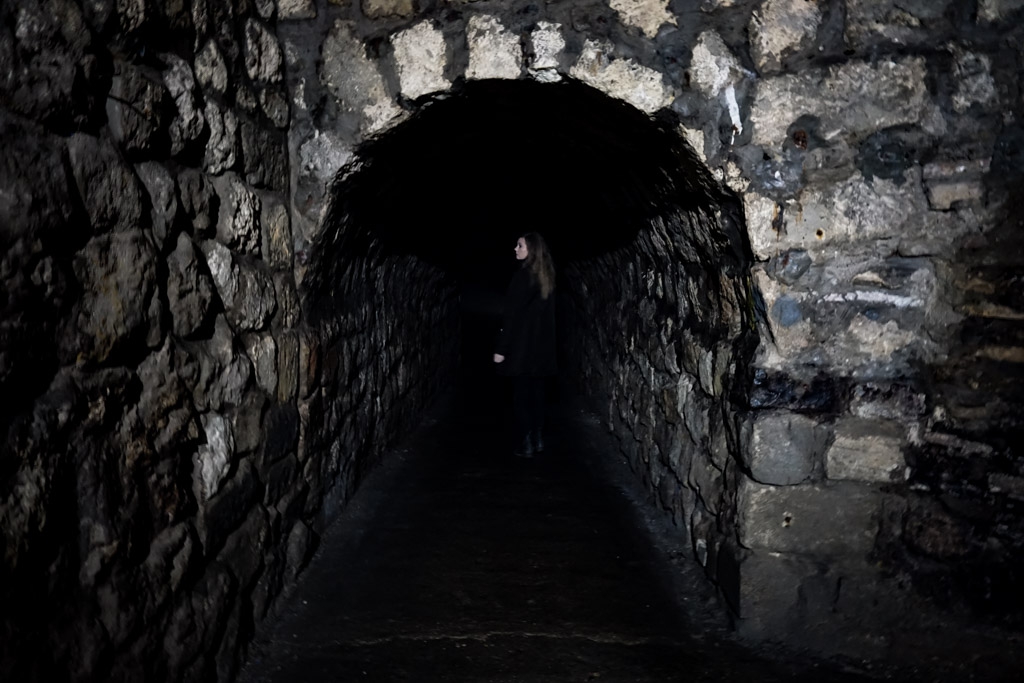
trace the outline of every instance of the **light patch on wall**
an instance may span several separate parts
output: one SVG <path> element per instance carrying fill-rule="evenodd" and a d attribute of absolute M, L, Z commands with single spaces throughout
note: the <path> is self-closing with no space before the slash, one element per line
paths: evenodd
<path fill-rule="evenodd" d="M 654 38 L 662 25 L 667 24 L 676 25 L 676 19 L 668 7 L 668 0 L 611 0 L 610 5 L 619 15 L 624 23 L 639 28 L 647 37 Z"/>
<path fill-rule="evenodd" d="M 530 37 L 533 53 L 532 61 L 529 66 L 529 72 L 537 80 L 543 82 L 556 82 L 562 79 L 557 70 L 559 65 L 558 59 L 567 44 L 561 34 L 561 24 L 546 22 L 539 22 L 536 29 L 531 33 Z"/>
<path fill-rule="evenodd" d="M 475 16 L 470 19 L 467 31 L 467 39 L 470 55 L 466 78 L 471 79 L 516 79 L 520 77 L 522 69 L 522 49 L 518 37 L 507 30 L 495 16 Z"/>
<path fill-rule="evenodd" d="M 572 68 L 570 74 L 574 77 L 600 90 L 609 96 L 626 101 L 646 113 L 652 113 L 670 105 L 674 98 L 670 89 L 665 86 L 661 73 L 627 59 L 616 59 L 610 56 L 613 49 L 612 44 L 587 40 L 578 61 Z"/>
<path fill-rule="evenodd" d="M 443 34 L 428 21 L 424 21 L 394 35 L 392 39 L 401 91 L 406 98 L 414 99 L 430 93 L 449 89 L 451 84 L 443 75 L 446 62 L 446 46 Z"/>

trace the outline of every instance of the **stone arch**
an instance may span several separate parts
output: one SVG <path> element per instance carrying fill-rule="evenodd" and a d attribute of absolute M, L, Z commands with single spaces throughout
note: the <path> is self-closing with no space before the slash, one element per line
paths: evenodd
<path fill-rule="evenodd" d="M 721 549 L 730 554 L 741 458 L 738 427 L 758 336 L 750 267 L 753 261 L 738 199 L 715 181 L 679 132 L 679 122 L 669 111 L 653 116 L 573 78 L 555 82 L 488 80 L 460 83 L 442 95 L 418 100 L 418 109 L 399 124 L 363 143 L 333 182 L 323 223 L 310 250 L 302 287 L 308 317 L 321 329 L 320 344 L 338 357 L 361 358 L 349 341 L 358 331 L 393 352 L 393 373 L 424 389 L 407 395 L 389 384 L 365 385 L 387 415 L 413 416 L 430 390 L 453 380 L 456 362 L 451 341 L 458 337 L 458 279 L 474 277 L 464 264 L 479 257 L 500 273 L 506 249 L 525 221 L 545 233 L 559 260 L 569 376 L 624 444 L 622 449 L 663 507 L 671 511 L 698 560 L 717 579 Z M 478 191 L 513 220 L 481 224 L 472 197 Z M 328 386 L 349 387 L 360 370 L 341 364 Z M 329 429 L 319 433 L 325 444 L 359 442 Z M 345 448 L 356 461 L 374 458 L 374 452 Z M 542 184 L 530 172 L 555 174 L 558 183 Z M 367 444 L 384 445 L 379 422 Z M 441 241 L 422 231 L 440 225 Z M 485 186 L 465 183 L 492 174 Z M 536 193 L 519 191 L 516 177 Z M 533 114 L 537 125 L 523 123 Z"/>

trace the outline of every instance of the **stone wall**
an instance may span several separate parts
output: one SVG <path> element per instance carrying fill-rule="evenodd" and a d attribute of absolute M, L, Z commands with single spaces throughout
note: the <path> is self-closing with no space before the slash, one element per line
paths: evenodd
<path fill-rule="evenodd" d="M 4 541 L 2 667 L 4 678 L 231 679 L 247 636 L 306 562 L 320 528 L 344 502 L 392 428 L 409 423 L 455 359 L 433 330 L 455 331 L 451 283 L 412 256 L 328 248 L 344 226 L 329 219 L 334 180 L 369 139 L 396 128 L 424 103 L 475 79 L 577 80 L 674 127 L 715 181 L 720 211 L 659 204 L 629 246 L 569 268 L 578 289 L 567 288 L 575 320 L 609 320 L 572 343 L 591 364 L 581 374 L 638 471 L 682 526 L 681 535 L 730 599 L 743 632 L 760 639 L 797 638 L 806 646 L 878 653 L 911 588 L 945 608 L 1021 623 L 1015 594 L 1024 542 L 1018 510 L 1024 485 L 1021 452 L 1021 225 L 1015 211 L 1023 167 L 1020 0 L 905 2 L 849 0 L 617 0 L 563 3 L 434 1 L 109 3 L 38 0 L 0 8 L 0 239 L 3 245 L 0 333 L 0 523 Z M 309 265 L 337 258 L 331 309 L 311 298 Z M 726 238 L 741 221 L 748 235 L 728 249 L 694 250 L 695 240 Z M 850 640 L 831 641 L 831 632 L 860 625 Z M 757 350 L 745 345 L 759 316 Z"/>
<path fill-rule="evenodd" d="M 2 294 L 0 301 L 0 518 L 3 542 L 0 678 L 7 680 L 231 680 L 254 630 L 308 561 L 318 536 L 386 445 L 410 426 L 452 364 L 452 351 L 432 334 L 453 324 L 437 272 L 400 259 L 364 264 L 341 299 L 359 303 L 329 324 L 311 324 L 303 317 L 298 286 L 308 254 L 294 249 L 288 135 L 290 116 L 274 2 L 83 3 L 49 0 L 4 4 L 0 24 L 0 227 Z"/>
<path fill-rule="evenodd" d="M 725 374 L 747 380 L 742 412 L 708 389 L 700 374 L 702 358 L 743 359 L 725 352 L 738 339 L 727 324 L 714 339 L 664 313 L 666 291 L 707 281 L 678 268 L 674 249 L 638 241 L 631 249 L 574 265 L 572 275 L 591 289 L 575 291 L 573 320 L 614 320 L 581 341 L 583 383 L 604 399 L 609 421 L 633 462 L 692 537 L 687 539 L 734 605 L 742 631 L 760 639 L 790 634 L 805 644 L 830 648 L 823 625 L 881 624 L 885 618 L 857 603 L 905 606 L 901 585 L 975 613 L 1019 619 L 1005 607 L 1022 548 L 1021 524 L 1014 517 L 1024 472 L 1013 440 L 1020 430 L 1020 300 L 1013 292 L 1020 273 L 1019 225 L 1011 211 L 1021 167 L 1020 1 L 918 3 L 780 0 L 709 0 L 691 3 L 627 0 L 563 3 L 366 1 L 345 4 L 289 2 L 281 32 L 296 109 L 291 149 L 298 231 L 312 244 L 324 203 L 324 185 L 361 142 L 399 126 L 425 101 L 474 80 L 531 78 L 544 83 L 573 78 L 663 120 L 672 120 L 721 188 L 742 203 L 754 287 L 723 286 L 720 301 L 698 287 L 687 301 L 695 308 L 738 302 L 764 303 L 759 346 L 751 362 Z M 887 641 L 854 635 L 848 651 L 877 652 Z M 723 427 L 701 432 L 700 415 L 721 412 Z M 731 465 L 711 446 L 734 433 Z M 677 460 L 693 436 L 705 456 Z M 677 393 L 675 406 L 663 407 L 666 387 Z M 667 349 L 677 345 L 676 372 Z M 964 582 L 965 570 L 985 580 Z"/>

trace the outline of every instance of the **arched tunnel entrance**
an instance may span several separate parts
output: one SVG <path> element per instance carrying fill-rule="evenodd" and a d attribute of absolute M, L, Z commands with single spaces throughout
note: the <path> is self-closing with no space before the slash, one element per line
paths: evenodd
<path fill-rule="evenodd" d="M 357 551 L 369 566 L 394 552 L 445 556 L 444 570 L 406 567 L 423 592 L 444 594 L 455 583 L 465 582 L 467 610 L 474 613 L 482 594 L 499 603 L 508 600 L 508 574 L 533 566 L 532 579 L 566 594 L 543 618 L 508 609 L 506 629 L 524 628 L 520 619 L 538 618 L 533 628 L 561 629 L 579 600 L 604 602 L 593 590 L 593 570 L 580 570 L 570 555 L 596 555 L 573 537 L 573 524 L 626 541 L 602 560 L 610 572 L 620 559 L 635 568 L 636 577 L 604 583 L 613 619 L 643 621 L 638 614 L 668 599 L 636 590 L 647 586 L 643 542 L 611 521 L 601 502 L 608 492 L 584 471 L 592 434 L 569 418 L 567 405 L 587 407 L 616 434 L 596 453 L 628 461 L 647 492 L 674 522 L 674 552 L 695 557 L 713 579 L 728 565 L 736 496 L 737 405 L 742 399 L 757 333 L 746 272 L 751 258 L 734 201 L 714 184 L 668 119 L 656 120 L 583 84 L 484 81 L 468 84 L 422 106 L 409 120 L 363 146 L 333 184 L 330 205 L 301 284 L 307 316 L 319 331 L 323 360 L 319 397 L 309 404 L 307 451 L 325 477 L 339 477 L 325 507 L 328 515 L 341 508 L 383 447 L 416 422 L 431 397 L 455 387 L 458 397 L 419 465 L 408 465 L 384 507 L 406 511 L 413 521 L 388 520 L 352 533 L 389 536 L 395 527 L 417 524 L 431 549 L 367 541 Z M 561 369 L 549 448 L 531 464 L 516 463 L 502 423 L 508 400 L 491 362 L 505 288 L 517 264 L 511 254 L 516 237 L 529 230 L 544 233 L 556 259 Z M 486 581 L 471 572 L 480 554 L 520 554 Z M 468 530 L 457 520 L 443 531 L 418 520 L 434 520 L 443 513 L 426 509 L 425 496 L 458 520 L 460 507 L 478 523 Z M 454 639 L 443 608 L 412 598 L 407 609 L 437 610 L 439 639 Z M 502 615 L 490 615 L 470 629 L 502 630 Z M 647 616 L 662 625 L 672 611 L 656 607 Z M 546 600 L 547 589 L 522 593 L 522 601 Z M 366 588 L 369 595 L 408 594 L 398 581 L 382 594 Z M 396 613 L 399 631 L 419 628 Z M 625 637 L 613 623 L 599 637 Z M 575 588 L 564 566 L 580 572 Z"/>
<path fill-rule="evenodd" d="M 668 119 L 656 120 L 583 84 L 482 81 L 424 104 L 416 116 L 366 145 L 332 187 L 333 198 L 303 281 L 307 314 L 325 330 L 323 345 L 350 359 L 383 354 L 386 372 L 366 378 L 357 359 L 341 365 L 329 385 L 341 393 L 368 392 L 345 400 L 388 412 L 378 443 L 419 408 L 408 387 L 421 383 L 434 389 L 454 380 L 457 362 L 470 377 L 488 376 L 504 289 L 516 265 L 511 252 L 517 236 L 532 230 L 545 234 L 557 262 L 561 376 L 591 399 L 591 405 L 618 435 L 635 469 L 674 517 L 713 577 L 718 570 L 717 551 L 726 539 L 736 500 L 729 467 L 739 448 L 734 404 L 742 401 L 757 335 L 747 269 L 751 259 L 736 202 L 715 185 Z M 351 336 L 372 326 L 369 348 L 352 349 Z"/>

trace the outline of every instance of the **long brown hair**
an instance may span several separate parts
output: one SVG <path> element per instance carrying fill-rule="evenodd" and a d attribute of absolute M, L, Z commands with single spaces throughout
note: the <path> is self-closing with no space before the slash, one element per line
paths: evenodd
<path fill-rule="evenodd" d="M 522 266 L 529 270 L 532 279 L 539 286 L 542 299 L 548 299 L 555 286 L 555 270 L 551 256 L 545 241 L 539 233 L 531 232 L 521 236 L 527 246 L 527 256 Z"/>

